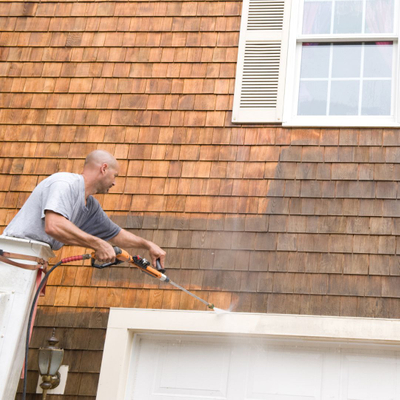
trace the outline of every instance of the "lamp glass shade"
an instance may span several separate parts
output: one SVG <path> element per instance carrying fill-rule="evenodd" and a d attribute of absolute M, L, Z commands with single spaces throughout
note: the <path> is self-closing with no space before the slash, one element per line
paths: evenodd
<path fill-rule="evenodd" d="M 52 352 L 52 357 L 49 372 L 50 375 L 56 375 L 61 365 L 63 359 L 64 351 L 65 350 L 59 349 L 53 349 Z"/>
<path fill-rule="evenodd" d="M 64 351 L 62 349 L 46 348 L 40 348 L 39 353 L 38 361 L 39 371 L 41 375 L 56 375 L 57 372 L 61 365 L 63 358 Z"/>
<path fill-rule="evenodd" d="M 38 364 L 40 375 L 48 375 L 48 371 L 51 358 L 51 350 L 42 348 L 39 351 L 38 360 Z"/>

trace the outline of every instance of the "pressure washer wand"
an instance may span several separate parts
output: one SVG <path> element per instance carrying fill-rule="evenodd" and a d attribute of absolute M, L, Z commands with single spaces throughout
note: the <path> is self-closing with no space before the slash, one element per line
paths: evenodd
<path fill-rule="evenodd" d="M 164 274 L 165 270 L 161 266 L 159 260 L 157 260 L 157 269 L 152 267 L 150 264 L 150 262 L 145 259 L 138 256 L 132 256 L 124 250 L 118 247 L 114 247 L 116 255 L 116 260 L 115 262 L 103 264 L 99 265 L 95 263 L 95 255 L 96 254 L 92 253 L 92 266 L 100 269 L 123 262 L 127 262 L 138 268 L 143 272 L 153 277 L 165 282 L 169 283 L 193 297 L 205 304 L 209 308 L 214 311 L 214 305 L 211 303 L 209 303 L 172 281 Z"/>
<path fill-rule="evenodd" d="M 213 310 L 214 308 L 214 304 L 210 303 L 199 297 L 182 287 L 176 283 L 170 280 L 168 282 L 179 289 L 183 291 L 189 295 L 195 298 L 203 303 L 209 308 Z"/>

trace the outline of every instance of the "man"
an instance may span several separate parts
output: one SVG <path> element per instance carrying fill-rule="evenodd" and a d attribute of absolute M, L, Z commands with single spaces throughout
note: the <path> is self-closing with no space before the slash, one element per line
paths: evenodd
<path fill-rule="evenodd" d="M 92 195 L 97 194 L 106 194 L 115 183 L 119 168 L 117 160 L 108 152 L 101 150 L 95 150 L 86 157 L 82 175 L 63 172 L 53 174 L 44 180 L 37 186 L 21 209 L 4 231 L 2 235 L 41 241 L 49 244 L 53 250 L 58 250 L 65 244 L 87 247 L 95 250 L 96 259 L 102 263 L 115 261 L 115 253 L 112 245 L 124 248 L 136 247 L 148 249 L 153 266 L 156 266 L 156 260 L 160 259 L 161 266 L 164 268 L 165 251 L 152 242 L 137 236 L 121 228 L 110 220 L 102 209 L 99 203 Z"/>

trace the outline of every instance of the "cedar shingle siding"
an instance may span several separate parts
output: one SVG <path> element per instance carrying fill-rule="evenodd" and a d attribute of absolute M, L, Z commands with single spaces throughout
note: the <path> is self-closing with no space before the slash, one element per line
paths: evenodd
<path fill-rule="evenodd" d="M 168 251 L 167 275 L 217 307 L 243 312 L 284 313 L 400 318 L 400 273 L 397 236 L 400 232 L 399 176 L 400 131 L 388 129 L 284 129 L 279 126 L 237 126 L 230 124 L 241 11 L 240 1 L 141 1 L 21 2 L 1 1 L 0 8 L 0 225 L 2 230 L 40 180 L 57 171 L 80 172 L 87 153 L 96 148 L 107 149 L 119 159 L 122 170 L 112 193 L 98 197 L 108 214 L 123 227 L 155 242 Z M 70 264 L 57 269 L 50 278 L 45 297 L 41 299 L 32 342 L 31 370 L 36 370 L 36 349 L 44 344 L 55 325 L 70 370 L 64 399 L 95 399 L 109 307 L 127 307 L 205 310 L 204 305 L 183 293 L 123 265 L 99 271 L 79 264 Z M 84 249 L 65 247 L 57 257 L 84 253 Z M 38 375 L 29 373 L 29 392 L 34 392 Z"/>

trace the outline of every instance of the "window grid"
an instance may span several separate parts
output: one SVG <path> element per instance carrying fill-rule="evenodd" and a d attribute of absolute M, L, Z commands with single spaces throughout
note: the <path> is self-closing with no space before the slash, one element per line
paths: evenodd
<path fill-rule="evenodd" d="M 392 93 L 393 91 L 393 77 L 369 77 L 364 75 L 365 57 L 365 43 L 360 43 L 360 63 L 358 76 L 354 77 L 333 77 L 333 64 L 334 56 L 333 51 L 335 44 L 331 43 L 329 47 L 329 68 L 327 77 L 319 78 L 304 78 L 300 77 L 299 82 L 312 82 L 314 81 L 327 82 L 327 102 L 325 115 L 328 116 L 337 115 L 335 114 L 331 114 L 331 93 L 332 83 L 335 82 L 346 81 L 359 83 L 358 94 L 357 114 L 353 116 L 362 116 L 368 114 L 363 114 L 362 115 L 364 82 L 369 81 L 385 81 L 392 82 Z M 392 72 L 394 69 L 393 63 L 394 57 L 392 57 Z"/>
<path fill-rule="evenodd" d="M 395 92 L 395 57 L 397 57 L 397 49 L 398 39 L 394 32 L 381 34 L 379 33 L 373 34 L 369 33 L 365 33 L 366 25 L 366 0 L 362 0 L 362 24 L 360 33 L 338 34 L 333 33 L 335 26 L 335 22 L 336 0 L 332 0 L 332 6 L 330 20 L 330 34 L 301 34 L 304 30 L 304 7 L 305 1 L 303 0 L 301 8 L 301 21 L 298 27 L 299 31 L 296 42 L 298 47 L 300 47 L 300 67 L 301 67 L 303 43 L 307 42 L 316 43 L 330 43 L 329 66 L 328 78 L 301 78 L 300 71 L 298 75 L 297 98 L 295 110 L 296 115 L 303 117 L 313 115 L 307 114 L 305 115 L 299 114 L 300 94 L 300 86 L 301 82 L 312 81 L 327 81 L 327 96 L 326 111 L 325 115 L 319 115 L 322 117 L 336 117 L 341 115 L 330 114 L 331 110 L 331 98 L 332 82 L 337 81 L 359 81 L 357 111 L 357 115 L 348 115 L 344 114 L 343 116 L 364 117 L 369 114 L 362 115 L 364 82 L 369 81 L 391 81 L 391 97 L 390 116 L 393 116 L 394 110 L 393 108 L 394 102 L 393 96 Z M 364 77 L 365 53 L 365 44 L 368 42 L 376 42 L 379 41 L 387 41 L 392 43 L 392 75 L 390 78 L 380 77 Z M 334 43 L 342 43 L 356 42 L 360 42 L 361 48 L 361 57 L 359 77 L 355 78 L 351 77 L 347 78 L 343 77 L 337 78 L 332 77 L 333 53 Z M 393 31 L 397 31 L 397 23 L 393 23 Z M 393 4 L 396 12 L 397 5 Z M 379 114 L 378 117 L 387 115 Z"/>
<path fill-rule="evenodd" d="M 330 47 L 330 51 L 329 58 L 330 56 L 329 63 L 329 67 L 328 82 L 327 101 L 326 110 L 326 114 L 324 115 L 329 115 L 330 111 L 330 106 L 331 90 L 332 76 L 332 72 L 333 66 L 332 68 L 333 62 L 333 45 L 331 45 Z M 331 28 L 333 23 L 333 18 L 331 22 Z M 332 17 L 334 14 L 335 13 L 332 13 Z"/>
<path fill-rule="evenodd" d="M 364 83 L 363 85 L 364 79 L 364 75 L 365 49 L 365 45 L 364 43 L 361 47 L 361 54 L 360 73 L 360 78 L 359 95 L 358 110 L 358 114 L 356 115 L 362 115 L 362 110 L 363 96 L 362 98 Z M 365 6 L 365 2 L 364 0 L 364 4 Z M 393 111 L 389 112 L 392 113 L 392 112 Z"/>

